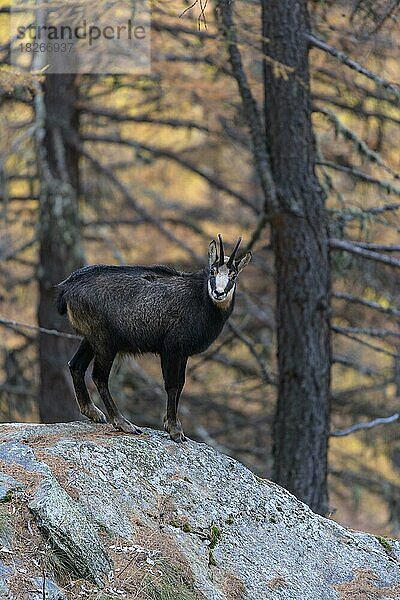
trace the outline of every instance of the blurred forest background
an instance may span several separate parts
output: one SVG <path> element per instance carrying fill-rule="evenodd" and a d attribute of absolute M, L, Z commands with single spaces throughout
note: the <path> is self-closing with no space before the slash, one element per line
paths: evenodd
<path fill-rule="evenodd" d="M 239 1 L 217 19 L 213 3 L 171 1 L 152 4 L 152 58 L 150 75 L 29 75 L 9 67 L 9 2 L 2 1 L 0 11 L 0 194 L 0 420 L 5 421 L 59 421 L 79 418 L 66 365 L 78 343 L 64 318 L 55 313 L 53 285 L 84 263 L 171 264 L 186 271 L 204 268 L 208 242 L 222 232 L 228 250 L 240 234 L 252 250 L 254 259 L 241 277 L 234 314 L 218 340 L 205 354 L 191 358 L 179 413 L 187 434 L 237 458 L 263 477 L 273 477 L 272 444 L 278 382 L 277 339 L 283 318 L 275 319 L 276 280 L 271 222 L 265 209 L 268 183 L 260 175 L 260 148 L 257 156 L 257 124 L 263 126 L 271 79 L 279 86 L 293 79 L 293 69 L 270 52 L 268 31 L 276 11 L 290 2 Z M 315 0 L 308 3 L 311 32 L 307 34 L 316 170 L 327 205 L 332 287 L 330 316 L 332 351 L 331 414 L 329 449 L 330 514 L 339 522 L 380 535 L 400 535 L 400 445 L 399 428 L 400 364 L 400 244 L 398 240 L 400 197 L 400 89 L 397 85 L 400 53 L 399 2 L 392 0 Z M 119 362 L 112 376 L 112 390 L 125 414 L 139 425 L 160 428 L 165 401 L 158 358 L 146 357 Z M 271 161 L 291 178 L 290 145 Z M 240 50 L 240 65 L 226 42 L 226 25 Z"/>

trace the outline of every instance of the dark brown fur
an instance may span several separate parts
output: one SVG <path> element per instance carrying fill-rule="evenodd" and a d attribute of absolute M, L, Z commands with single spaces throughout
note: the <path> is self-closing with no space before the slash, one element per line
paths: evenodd
<path fill-rule="evenodd" d="M 218 269 L 220 260 L 214 251 L 210 255 L 208 268 L 194 273 L 180 272 L 167 266 L 119 266 L 97 265 L 85 267 L 75 272 L 58 286 L 57 306 L 60 314 L 67 314 L 72 325 L 84 338 L 69 365 L 74 384 L 76 396 L 81 412 L 95 422 L 106 422 L 105 415 L 91 402 L 83 377 L 90 363 L 94 357 L 93 378 L 111 421 L 116 428 L 127 432 L 140 433 L 139 429 L 122 416 L 111 397 L 108 387 L 109 374 L 116 354 L 120 352 L 134 354 L 152 353 L 160 355 L 165 388 L 168 396 L 167 413 L 164 420 L 165 427 L 175 441 L 184 441 L 184 435 L 177 414 L 178 403 L 185 381 L 185 371 L 188 357 L 203 351 L 216 339 L 233 309 L 235 283 L 239 265 L 231 261 L 232 276 L 225 293 L 229 303 L 210 298 L 209 289 L 213 289 L 213 280 Z"/>

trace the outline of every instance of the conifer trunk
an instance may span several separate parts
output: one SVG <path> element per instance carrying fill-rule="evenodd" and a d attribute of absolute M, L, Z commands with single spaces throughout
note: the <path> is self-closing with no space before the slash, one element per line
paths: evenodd
<path fill-rule="evenodd" d="M 328 509 L 327 476 L 327 457 L 329 425 L 330 366 L 331 362 L 330 339 L 330 271 L 327 220 L 324 195 L 315 173 L 315 150 L 311 118 L 311 99 L 309 85 L 309 20 L 306 0 L 262 0 L 264 49 L 268 58 L 265 62 L 265 116 L 267 143 L 281 211 L 273 223 L 273 239 L 276 269 L 278 358 L 279 376 L 278 398 L 274 429 L 274 479 L 319 513 L 325 514 Z M 290 72 L 280 73 L 276 63 L 271 63 L 270 58 L 291 68 Z"/>

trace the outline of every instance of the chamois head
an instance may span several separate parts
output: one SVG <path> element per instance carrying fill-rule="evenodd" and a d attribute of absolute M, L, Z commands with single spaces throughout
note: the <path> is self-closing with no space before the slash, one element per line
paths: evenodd
<path fill-rule="evenodd" d="M 237 276 L 251 260 L 251 253 L 247 252 L 240 260 L 236 260 L 236 256 L 242 237 L 239 238 L 233 251 L 230 256 L 225 256 L 223 243 L 221 235 L 218 233 L 219 243 L 219 253 L 214 239 L 210 244 L 208 251 L 209 272 L 208 281 L 208 293 L 213 303 L 218 305 L 222 308 L 229 305 L 232 299 L 236 285 Z"/>

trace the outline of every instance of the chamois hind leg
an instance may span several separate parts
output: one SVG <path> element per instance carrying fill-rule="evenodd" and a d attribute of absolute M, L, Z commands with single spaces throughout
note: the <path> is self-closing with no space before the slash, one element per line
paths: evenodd
<path fill-rule="evenodd" d="M 116 429 L 128 433 L 139 434 L 143 431 L 123 417 L 113 400 L 109 390 L 108 383 L 110 373 L 115 355 L 115 353 L 109 354 L 108 355 L 95 353 L 93 372 L 92 378 L 105 405 L 110 421 Z"/>
<path fill-rule="evenodd" d="M 171 439 L 179 443 L 186 440 L 181 424 L 177 416 L 177 410 L 179 399 L 185 380 L 185 371 L 187 359 L 183 360 L 174 356 L 165 355 L 161 355 L 161 363 L 165 389 L 167 393 L 167 412 L 164 418 L 164 428 L 170 435 Z"/>
<path fill-rule="evenodd" d="M 106 423 L 106 418 L 103 412 L 96 407 L 90 398 L 85 382 L 85 373 L 94 355 L 89 342 L 84 338 L 75 354 L 68 364 L 72 378 L 77 402 L 81 413 L 92 421 L 99 423 Z"/>
<path fill-rule="evenodd" d="M 186 358 L 181 361 L 180 365 L 179 378 L 179 385 L 178 392 L 176 398 L 176 413 L 178 413 L 178 406 L 180 398 L 183 388 L 185 384 L 185 378 L 187 362 L 188 358 Z"/>

